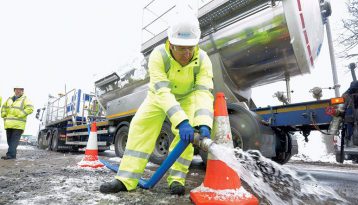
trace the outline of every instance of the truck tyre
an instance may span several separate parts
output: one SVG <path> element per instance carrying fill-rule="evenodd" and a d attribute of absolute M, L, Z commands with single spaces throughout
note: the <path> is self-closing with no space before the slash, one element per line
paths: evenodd
<path fill-rule="evenodd" d="M 129 129 L 127 125 L 120 127 L 116 133 L 115 140 L 115 142 L 114 147 L 115 145 L 115 150 L 116 156 L 120 157 L 124 157 L 123 156 L 125 149 L 128 137 L 128 133 Z"/>
<path fill-rule="evenodd" d="M 288 162 L 292 156 L 292 151 L 293 143 L 291 134 L 287 132 L 281 131 L 277 131 L 276 134 L 278 137 L 279 145 L 276 149 L 277 156 L 272 158 L 272 160 L 280 164 L 284 164 Z"/>
<path fill-rule="evenodd" d="M 46 139 L 44 138 L 46 137 L 44 132 L 42 131 L 40 131 L 38 135 L 38 141 L 37 139 L 38 148 L 42 149 L 46 149 L 47 147 L 47 145 L 45 143 Z"/>
<path fill-rule="evenodd" d="M 162 163 L 167 156 L 169 152 L 169 148 L 174 138 L 174 136 L 172 132 L 171 131 L 171 127 L 169 123 L 165 122 L 164 122 L 160 133 L 156 142 L 156 144 L 152 154 L 151 155 L 149 160 L 153 163 L 158 164 L 158 165 Z"/>
<path fill-rule="evenodd" d="M 342 161 L 340 152 L 336 152 L 335 154 L 336 162 L 339 163 L 343 163 L 343 159 Z"/>
<path fill-rule="evenodd" d="M 46 141 L 46 145 L 49 151 L 50 150 L 51 150 L 52 135 L 52 134 L 51 130 L 48 130 L 46 134 L 46 137 L 44 138 L 48 139 Z"/>
<path fill-rule="evenodd" d="M 59 139 L 59 132 L 56 128 L 53 132 L 51 140 L 51 150 L 56 152 L 58 151 Z"/>

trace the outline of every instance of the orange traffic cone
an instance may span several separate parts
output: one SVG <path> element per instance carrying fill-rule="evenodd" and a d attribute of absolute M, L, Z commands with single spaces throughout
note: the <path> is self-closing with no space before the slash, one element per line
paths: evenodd
<path fill-rule="evenodd" d="M 84 167 L 85 167 L 97 168 L 105 166 L 98 160 L 98 152 L 97 135 L 97 131 L 96 122 L 93 122 L 91 125 L 91 129 L 87 144 L 85 152 L 85 155 L 81 162 L 78 163 L 79 166 Z"/>
<path fill-rule="evenodd" d="M 231 204 L 254 205 L 259 204 L 258 199 L 253 195 L 245 190 L 241 185 L 241 181 L 239 175 L 233 169 L 226 165 L 223 161 L 215 159 L 215 157 L 209 153 L 207 164 L 206 173 L 203 184 L 190 192 L 190 199 L 196 204 L 216 204 L 227 205 Z M 231 131 L 225 98 L 224 93 L 217 93 L 214 105 L 214 125 L 213 130 L 215 143 L 219 144 L 230 149 L 233 149 L 233 144 Z"/>

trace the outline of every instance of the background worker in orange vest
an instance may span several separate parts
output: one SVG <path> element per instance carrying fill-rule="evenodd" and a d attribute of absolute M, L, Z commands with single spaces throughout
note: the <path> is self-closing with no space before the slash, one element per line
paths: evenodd
<path fill-rule="evenodd" d="M 14 89 L 14 96 L 8 98 L 4 104 L 1 109 L 1 116 L 4 120 L 4 127 L 6 131 L 8 147 L 8 151 L 5 156 L 2 156 L 1 159 L 7 160 L 12 159 L 16 159 L 17 147 L 22 134 L 25 129 L 27 116 L 33 112 L 33 105 L 29 100 L 24 94 L 24 88 L 20 86 L 16 86 Z"/>

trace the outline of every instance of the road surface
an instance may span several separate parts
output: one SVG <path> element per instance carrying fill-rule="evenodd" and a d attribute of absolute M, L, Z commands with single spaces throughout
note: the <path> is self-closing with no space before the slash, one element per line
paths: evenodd
<path fill-rule="evenodd" d="M 137 189 L 136 191 L 114 194 L 105 195 L 99 192 L 99 187 L 102 182 L 112 180 L 115 173 L 105 168 L 95 170 L 79 168 L 77 164 L 84 157 L 83 152 L 77 153 L 61 153 L 38 149 L 32 146 L 19 146 L 18 151 L 18 159 L 14 160 L 0 160 L 0 204 L 64 204 L 68 205 L 73 204 L 191 204 L 189 197 L 189 191 L 202 183 L 205 173 L 205 167 L 199 157 L 196 156 L 190 170 L 187 180 L 186 191 L 186 195 L 180 197 L 170 195 L 166 182 L 165 177 L 158 183 L 154 189 L 149 190 Z M 358 165 L 344 165 L 325 163 L 308 163 L 296 161 L 286 164 L 285 166 L 303 173 L 310 173 L 322 184 L 332 187 L 341 196 L 352 204 L 358 204 Z M 100 157 L 114 163 L 119 163 L 120 158 L 115 157 L 114 151 L 108 151 L 100 153 Z M 150 177 L 158 166 L 151 163 L 149 163 L 144 174 L 145 177 Z M 0 155 L 2 156 L 6 153 L 7 145 L 0 145 Z M 251 192 L 250 188 L 243 182 L 244 187 Z M 265 200 L 260 200 L 260 204 L 268 204 Z"/>

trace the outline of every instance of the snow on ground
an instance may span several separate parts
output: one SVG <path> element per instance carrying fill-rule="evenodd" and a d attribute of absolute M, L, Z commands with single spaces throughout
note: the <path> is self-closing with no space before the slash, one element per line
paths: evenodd
<path fill-rule="evenodd" d="M 103 181 L 99 175 L 93 172 L 110 172 L 106 168 L 98 169 L 82 168 L 75 166 L 71 166 L 64 168 L 66 169 L 73 172 L 84 172 L 80 170 L 82 170 L 94 173 L 88 175 L 79 175 L 75 178 L 66 176 L 53 176 L 51 181 L 46 182 L 49 184 L 49 190 L 43 195 L 36 196 L 32 198 L 28 198 L 16 201 L 16 204 L 31 205 L 39 204 L 43 203 L 45 204 L 49 203 L 60 204 L 69 204 L 73 203 L 75 197 L 84 204 L 101 204 L 104 200 L 107 204 L 109 200 L 110 201 L 115 202 L 119 197 L 115 195 L 105 195 L 97 191 L 96 190 Z"/>
<path fill-rule="evenodd" d="M 322 136 L 315 136 L 309 137 L 309 141 L 307 142 L 304 141 L 304 137 L 301 135 L 296 135 L 297 139 L 298 147 L 299 150 L 297 155 L 292 156 L 291 160 L 300 160 L 313 162 L 311 161 L 331 162 L 335 162 L 335 157 L 333 153 L 331 154 L 327 153 L 327 149 L 325 144 L 324 144 L 322 140 Z"/>
<path fill-rule="evenodd" d="M 307 142 L 304 141 L 304 137 L 301 135 L 294 135 L 297 137 L 298 149 L 298 154 L 295 155 L 291 157 L 291 160 L 294 161 L 316 162 L 322 162 L 329 163 L 338 164 L 338 162 L 336 162 L 335 154 L 333 153 L 329 153 L 327 150 L 327 146 L 323 141 L 323 137 L 328 137 L 320 134 L 318 136 L 317 133 L 313 133 L 313 134 L 309 136 L 309 141 Z M 352 160 L 346 160 L 345 159 L 344 164 L 353 164 Z M 334 146 L 332 145 L 327 145 L 330 146 Z"/>
<path fill-rule="evenodd" d="M 120 157 L 111 157 L 107 160 L 110 161 L 111 163 L 120 164 L 122 158 Z M 151 162 L 148 162 L 146 166 L 146 168 L 157 168 L 158 166 L 158 165 Z M 115 152 L 112 149 L 105 152 L 110 153 L 112 153 L 108 155 L 115 156 Z"/>
<path fill-rule="evenodd" d="M 36 147 L 28 145 L 19 145 L 17 148 L 17 150 L 32 150 L 36 149 Z M 0 144 L 0 149 L 8 149 L 8 145 L 5 143 L 6 144 L 2 143 L 4 144 Z"/>

